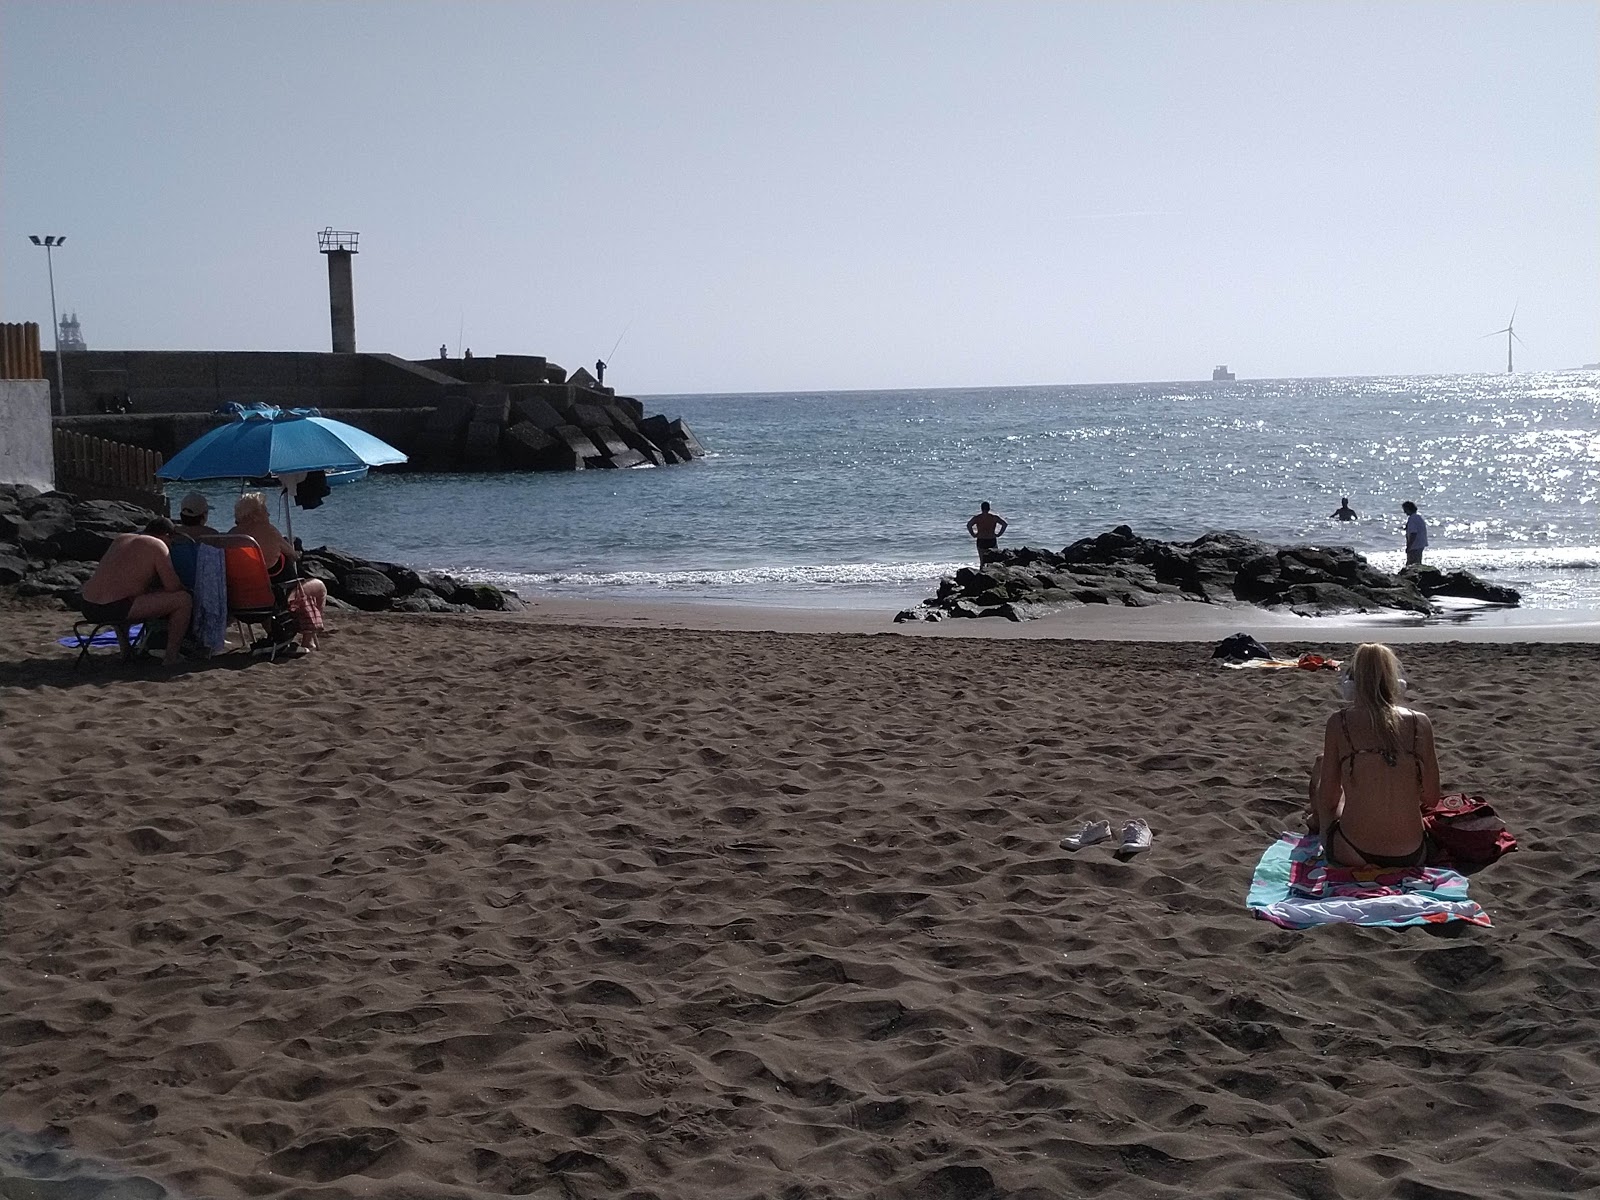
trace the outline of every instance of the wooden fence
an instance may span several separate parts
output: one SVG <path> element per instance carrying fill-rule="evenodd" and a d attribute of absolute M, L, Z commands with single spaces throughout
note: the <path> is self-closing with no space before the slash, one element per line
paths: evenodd
<path fill-rule="evenodd" d="M 44 378 L 39 343 L 39 326 L 35 323 L 0 323 L 0 379 L 11 380 L 32 380 Z"/>
<path fill-rule="evenodd" d="M 54 453 L 56 488 L 86 499 L 116 499 L 138 504 L 166 516 L 170 507 L 155 474 L 165 459 L 159 453 L 139 447 L 57 428 L 54 432 Z"/>

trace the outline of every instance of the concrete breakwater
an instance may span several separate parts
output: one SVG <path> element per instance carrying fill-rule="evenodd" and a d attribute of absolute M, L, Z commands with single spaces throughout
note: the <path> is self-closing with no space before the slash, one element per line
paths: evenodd
<path fill-rule="evenodd" d="M 1518 605 L 1521 596 L 1515 589 L 1491 584 L 1466 571 L 1444 572 L 1426 565 L 1408 567 L 1393 576 L 1370 567 L 1365 557 L 1348 547 L 1299 546 L 1276 548 L 1234 532 L 1208 533 L 1191 542 L 1175 543 L 1139 537 L 1126 525 L 1080 541 L 1057 552 L 1024 547 L 996 552 L 981 568 L 964 568 L 942 579 L 936 596 L 895 616 L 897 622 L 995 616 L 1018 621 L 1075 605 L 1110 604 L 1139 607 L 1172 600 L 1224 603 L 1241 602 L 1308 615 L 1401 610 L 1427 616 L 1437 611 L 1432 597 L 1449 596 L 1502 605 Z"/>
<path fill-rule="evenodd" d="M 584 368 L 571 373 L 539 356 L 514 355 L 409 361 L 391 355 L 237 352 L 84 351 L 63 355 L 68 415 L 57 420 L 58 427 L 152 450 L 169 457 L 207 431 L 233 418 L 216 410 L 230 404 L 312 408 L 366 430 L 406 452 L 412 469 L 561 471 L 672 465 L 704 455 L 701 444 L 683 420 L 647 413 L 641 402 L 602 385 Z"/>
<path fill-rule="evenodd" d="M 152 515 L 138 506 L 120 501 L 82 500 L 62 492 L 40 492 L 24 485 L 0 484 L 0 599 L 27 606 L 76 609 L 82 587 L 117 534 L 140 531 Z M 302 574 L 321 579 L 329 588 L 330 604 L 371 611 L 430 612 L 517 611 L 524 606 L 515 594 L 488 584 L 467 582 L 439 572 L 421 573 L 399 564 L 366 561 L 323 546 L 301 555 Z"/>

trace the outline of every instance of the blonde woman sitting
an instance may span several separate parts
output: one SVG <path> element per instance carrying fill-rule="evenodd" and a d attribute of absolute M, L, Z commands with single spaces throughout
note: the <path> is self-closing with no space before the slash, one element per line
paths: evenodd
<path fill-rule="evenodd" d="M 287 593 L 290 607 L 297 619 L 301 647 L 309 651 L 318 648 L 317 634 L 323 625 L 322 615 L 327 596 L 327 587 L 320 579 L 296 579 L 293 565 L 299 556 L 293 545 L 272 525 L 263 494 L 251 492 L 241 495 L 235 506 L 235 526 L 228 532 L 252 537 L 262 549 L 273 584 Z"/>
<path fill-rule="evenodd" d="M 1355 651 L 1344 687 L 1345 706 L 1328 717 L 1325 727 L 1323 751 L 1314 764 L 1310 786 L 1311 832 L 1320 833 L 1328 862 L 1346 866 L 1411 867 L 1425 864 L 1430 849 L 1424 828 L 1422 810 L 1440 797 L 1440 780 L 1432 724 L 1425 715 L 1397 705 L 1404 685 L 1397 656 L 1383 644 L 1363 644 Z"/>

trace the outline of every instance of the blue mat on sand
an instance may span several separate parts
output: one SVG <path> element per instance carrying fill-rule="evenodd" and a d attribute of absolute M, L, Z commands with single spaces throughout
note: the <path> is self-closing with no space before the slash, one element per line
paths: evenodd
<path fill-rule="evenodd" d="M 118 640 L 114 629 L 103 629 L 88 641 L 91 647 L 104 647 L 118 645 Z M 84 644 L 76 634 L 58 638 L 58 644 L 64 647 L 78 649 Z M 129 643 L 135 642 L 141 634 L 143 628 L 142 624 L 135 624 L 129 627 Z"/>

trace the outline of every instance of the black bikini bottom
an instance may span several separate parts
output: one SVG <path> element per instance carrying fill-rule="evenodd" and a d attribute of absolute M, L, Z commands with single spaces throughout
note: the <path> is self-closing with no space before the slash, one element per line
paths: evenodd
<path fill-rule="evenodd" d="M 1346 845 L 1368 864 L 1383 867 L 1415 867 L 1425 865 L 1428 855 L 1429 846 L 1426 835 L 1417 849 L 1409 854 L 1401 856 L 1375 854 L 1364 850 L 1351 841 L 1343 830 L 1339 819 L 1333 819 L 1323 839 L 1325 849 L 1330 847 L 1332 838 L 1337 835 L 1345 841 Z M 1330 864 L 1337 861 L 1329 854 Z"/>

